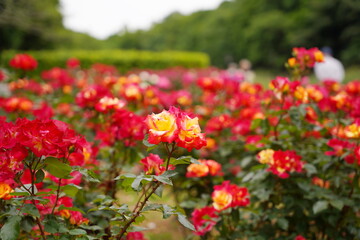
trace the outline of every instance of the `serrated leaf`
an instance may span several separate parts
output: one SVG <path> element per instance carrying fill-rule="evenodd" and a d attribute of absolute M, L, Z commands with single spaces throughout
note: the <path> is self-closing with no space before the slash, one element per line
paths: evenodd
<path fill-rule="evenodd" d="M 178 221 L 185 227 L 193 231 L 195 231 L 194 225 L 187 219 L 185 215 L 179 214 L 178 215 Z"/>
<path fill-rule="evenodd" d="M 164 207 L 160 204 L 148 204 L 143 208 L 142 212 L 148 211 L 161 210 L 162 207 Z"/>
<path fill-rule="evenodd" d="M 122 174 L 118 176 L 115 178 L 114 179 L 114 180 L 118 180 L 122 179 L 133 178 L 131 179 L 138 177 L 134 174 L 130 173 L 124 173 L 126 174 Z"/>
<path fill-rule="evenodd" d="M 170 164 L 174 165 L 187 164 L 193 163 L 200 164 L 197 159 L 194 158 L 190 156 L 183 156 L 176 159 L 177 158 L 171 158 L 170 160 Z"/>
<path fill-rule="evenodd" d="M 45 176 L 45 174 L 43 170 L 41 169 L 37 171 L 35 175 L 35 183 L 39 183 L 42 182 Z"/>
<path fill-rule="evenodd" d="M 69 232 L 70 235 L 84 235 L 88 233 L 84 230 L 82 229 L 71 229 Z"/>
<path fill-rule="evenodd" d="M 71 197 L 75 197 L 80 188 L 82 187 L 78 186 L 77 186 L 73 184 L 67 184 L 69 185 L 62 186 L 61 189 L 65 194 Z"/>
<path fill-rule="evenodd" d="M 131 185 L 131 186 L 135 191 L 139 191 L 141 189 L 140 187 L 142 179 L 143 181 L 143 176 L 137 176 L 133 181 Z"/>
<path fill-rule="evenodd" d="M 92 182 L 99 183 L 100 181 L 100 177 L 95 173 L 91 170 L 87 169 L 85 169 L 75 166 L 77 167 L 73 167 L 74 170 L 78 171 L 84 176 L 87 181 Z"/>
<path fill-rule="evenodd" d="M 330 203 L 331 205 L 339 210 L 342 210 L 343 206 L 344 206 L 344 202 L 340 200 L 331 200 Z"/>
<path fill-rule="evenodd" d="M 308 174 L 309 175 L 316 174 L 317 172 L 317 170 L 315 166 L 311 164 L 307 163 L 303 165 L 305 166 L 304 167 L 306 171 Z"/>
<path fill-rule="evenodd" d="M 40 214 L 37 208 L 32 204 L 25 204 L 21 210 L 22 213 L 26 213 L 28 214 L 36 217 L 40 217 Z"/>
<path fill-rule="evenodd" d="M 160 176 L 154 176 L 154 178 L 160 182 L 165 183 L 163 184 L 173 185 L 173 184 L 170 178 L 163 175 L 158 175 Z"/>
<path fill-rule="evenodd" d="M 174 209 L 171 207 L 165 204 L 162 205 L 163 209 L 162 207 L 163 214 L 163 218 L 166 219 L 172 215 L 176 214 Z"/>
<path fill-rule="evenodd" d="M 57 158 L 49 157 L 44 160 L 45 166 L 45 170 L 47 171 L 54 176 L 58 178 L 69 179 L 73 178 L 70 174 L 72 170 L 72 168 L 67 164 L 60 162 Z"/>
<path fill-rule="evenodd" d="M 10 195 L 13 196 L 28 196 L 31 194 L 27 192 L 22 192 L 24 191 L 20 192 L 11 192 Z"/>
<path fill-rule="evenodd" d="M 287 230 L 289 225 L 289 223 L 287 219 L 283 218 L 279 218 L 277 221 L 277 223 L 281 229 L 282 228 L 283 230 Z"/>
<path fill-rule="evenodd" d="M 248 172 L 250 173 L 246 174 L 242 180 L 242 182 L 245 182 L 249 181 L 254 177 L 255 173 L 253 172 Z"/>
<path fill-rule="evenodd" d="M 316 214 L 328 208 L 328 202 L 326 201 L 319 201 L 315 203 L 313 207 L 313 211 L 315 215 Z"/>
<path fill-rule="evenodd" d="M 3 240 L 17 240 L 20 232 L 20 226 L 21 216 L 12 216 L 8 218 L 5 223 L 2 227 L 0 231 L 0 238 Z"/>
<path fill-rule="evenodd" d="M 148 228 L 136 226 L 132 226 L 128 232 L 136 232 L 148 230 L 150 229 Z"/>
<path fill-rule="evenodd" d="M 178 173 L 174 170 L 167 170 L 169 171 L 165 171 L 161 176 L 168 177 L 169 178 L 177 175 Z"/>
<path fill-rule="evenodd" d="M 60 229 L 60 226 L 58 221 L 57 221 L 55 216 L 51 215 L 47 215 L 46 218 L 44 225 L 44 229 L 46 232 L 53 233 L 58 233 Z"/>

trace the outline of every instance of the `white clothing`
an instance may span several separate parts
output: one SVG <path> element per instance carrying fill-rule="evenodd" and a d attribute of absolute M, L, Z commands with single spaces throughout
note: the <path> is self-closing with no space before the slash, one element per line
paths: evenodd
<path fill-rule="evenodd" d="M 345 72 L 344 67 L 340 61 L 336 59 L 329 55 L 325 55 L 324 58 L 324 62 L 316 63 L 314 67 L 314 71 L 315 75 L 320 81 L 331 80 L 338 82 L 342 82 L 343 81 L 345 76 Z"/>

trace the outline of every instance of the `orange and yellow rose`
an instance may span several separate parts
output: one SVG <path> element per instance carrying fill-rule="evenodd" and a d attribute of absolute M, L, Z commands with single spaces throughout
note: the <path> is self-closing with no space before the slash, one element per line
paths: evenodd
<path fill-rule="evenodd" d="M 4 183 L 0 183 L 0 199 L 8 200 L 9 199 L 13 197 L 9 194 L 14 191 L 13 190 L 9 184 L 2 182 Z"/>
<path fill-rule="evenodd" d="M 176 114 L 172 109 L 168 111 L 164 110 L 158 114 L 154 114 L 154 113 L 148 116 L 145 121 L 147 126 L 149 129 L 149 137 L 148 139 L 149 143 L 153 144 L 157 144 L 161 142 L 166 142 L 170 143 L 174 141 L 176 139 L 178 131 L 178 130 Z"/>

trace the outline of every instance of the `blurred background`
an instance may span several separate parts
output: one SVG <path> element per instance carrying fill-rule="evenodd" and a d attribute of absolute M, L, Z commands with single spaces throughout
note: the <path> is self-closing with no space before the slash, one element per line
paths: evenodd
<path fill-rule="evenodd" d="M 18 50 L 73 49 L 111 49 L 162 50 L 198 51 L 208 53 L 212 65 L 224 68 L 230 63 L 246 58 L 251 61 L 255 69 L 283 69 L 283 64 L 289 56 L 293 47 L 319 47 L 328 46 L 333 49 L 334 56 L 342 61 L 346 67 L 360 65 L 360 0 L 280 0 L 274 1 L 262 0 L 200 1 L 183 1 L 184 3 L 168 7 L 160 1 L 135 1 L 131 4 L 124 1 L 46 0 L 0 0 L 0 51 L 9 49 Z"/>

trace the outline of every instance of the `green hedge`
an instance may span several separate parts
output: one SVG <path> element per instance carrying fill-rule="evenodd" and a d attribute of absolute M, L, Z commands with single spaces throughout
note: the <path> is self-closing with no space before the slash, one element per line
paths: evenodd
<path fill-rule="evenodd" d="M 45 70 L 56 66 L 65 67 L 66 62 L 70 57 L 74 57 L 80 60 L 82 68 L 88 68 L 95 63 L 100 63 L 112 65 L 118 68 L 119 71 L 123 73 L 133 69 L 162 69 L 171 67 L 180 66 L 187 68 L 200 68 L 207 67 L 210 61 L 208 55 L 204 53 L 196 52 L 165 51 L 161 52 L 142 51 L 132 50 L 95 50 L 91 51 L 87 50 L 44 50 L 42 51 L 31 51 L 25 52 L 36 58 L 39 64 L 39 70 Z M 16 51 L 12 51 L 8 50 L 1 53 L 0 58 L 0 64 L 4 67 L 8 67 L 9 60 L 15 55 Z"/>

